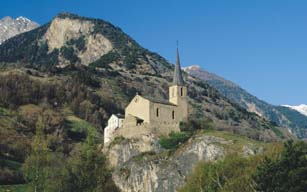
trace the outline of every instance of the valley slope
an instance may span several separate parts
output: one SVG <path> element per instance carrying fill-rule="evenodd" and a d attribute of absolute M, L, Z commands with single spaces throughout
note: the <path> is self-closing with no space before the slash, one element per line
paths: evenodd
<path fill-rule="evenodd" d="M 275 106 L 268 103 L 259 99 L 246 91 L 239 86 L 234 83 L 224 79 L 214 74 L 208 72 L 202 69 L 198 66 L 191 66 L 184 69 L 186 72 L 191 75 L 201 79 L 216 89 L 225 97 L 236 103 L 250 112 L 255 113 L 271 121 L 276 123 L 280 126 L 285 127 L 289 127 L 292 133 L 296 135 L 300 138 L 307 138 L 307 117 L 301 114 L 297 111 L 283 106 Z"/>

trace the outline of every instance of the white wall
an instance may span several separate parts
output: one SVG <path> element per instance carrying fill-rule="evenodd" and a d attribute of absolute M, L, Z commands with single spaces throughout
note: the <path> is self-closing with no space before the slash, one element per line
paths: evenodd
<path fill-rule="evenodd" d="M 105 144 L 109 142 L 110 142 L 113 137 L 115 130 L 122 126 L 123 122 L 124 119 L 120 118 L 119 119 L 116 115 L 112 115 L 108 121 L 108 125 L 107 126 L 104 130 L 104 142 Z"/>

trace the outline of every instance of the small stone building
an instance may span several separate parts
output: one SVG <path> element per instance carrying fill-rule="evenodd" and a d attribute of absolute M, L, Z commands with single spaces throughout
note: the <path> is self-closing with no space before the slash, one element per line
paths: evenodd
<path fill-rule="evenodd" d="M 124 120 L 124 116 L 120 114 L 115 115 L 114 113 L 110 118 L 109 118 L 107 127 L 104 130 L 104 143 L 107 143 L 111 141 L 112 137 L 112 136 L 116 130 L 117 129 L 122 126 Z"/>
<path fill-rule="evenodd" d="M 157 100 L 157 99 L 139 95 L 137 94 L 131 101 L 128 105 L 125 110 L 125 118 L 122 125 L 118 128 L 114 129 L 110 129 L 105 135 L 105 144 L 111 141 L 114 137 L 118 136 L 122 136 L 128 138 L 135 137 L 141 135 L 155 134 L 160 135 L 166 135 L 173 131 L 178 132 L 180 131 L 180 122 L 187 121 L 188 117 L 187 89 L 184 83 L 181 70 L 178 49 L 177 50 L 176 62 L 174 74 L 173 81 L 169 88 L 169 100 L 165 101 Z M 110 121 L 113 116 L 111 116 Z"/>

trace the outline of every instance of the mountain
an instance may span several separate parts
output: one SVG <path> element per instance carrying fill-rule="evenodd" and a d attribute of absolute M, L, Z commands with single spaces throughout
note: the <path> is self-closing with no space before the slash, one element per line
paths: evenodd
<path fill-rule="evenodd" d="M 3 18 L 0 21 L 0 45 L 6 40 L 14 36 L 34 29 L 38 27 L 39 26 L 37 23 L 30 20 L 26 18 L 21 16 L 15 19 L 12 18 L 8 16 Z"/>
<path fill-rule="evenodd" d="M 297 106 L 283 105 L 283 106 L 293 109 L 297 111 L 306 116 L 307 116 L 307 105 L 303 104 Z"/>
<path fill-rule="evenodd" d="M 42 118 L 44 122 L 43 131 L 48 151 L 63 158 L 61 166 L 71 157 L 80 157 L 79 152 L 85 147 L 80 147 L 88 141 L 87 136 L 94 131 L 95 141 L 101 148 L 103 130 L 106 125 L 108 119 L 112 114 L 123 113 L 126 106 L 137 93 L 142 95 L 164 100 L 168 98 L 168 88 L 172 79 L 174 66 L 156 53 L 151 52 L 141 46 L 119 28 L 104 20 L 88 18 L 68 13 L 61 13 L 48 23 L 31 31 L 20 34 L 5 41 L 0 47 L 0 159 L 5 168 L 0 167 L 0 184 L 7 183 L 25 183 L 24 179 L 20 173 L 20 168 L 25 162 L 31 150 L 31 145 L 36 135 L 37 123 Z M 218 135 L 225 132 L 229 134 L 227 141 L 209 137 L 205 137 L 209 144 L 218 144 L 239 143 L 237 147 L 241 147 L 241 137 L 257 143 L 275 141 L 292 138 L 285 128 L 279 127 L 254 113 L 250 113 L 242 107 L 223 96 L 214 87 L 184 72 L 184 79 L 188 86 L 190 122 L 185 126 L 187 133 L 179 134 L 180 143 L 193 138 L 193 134 L 202 134 L 205 130 Z M 144 157 L 152 146 L 146 137 L 144 142 L 140 140 L 140 146 L 135 145 L 137 152 L 132 151 L 130 155 L 121 155 L 121 152 L 111 153 L 128 161 Z M 158 158 L 164 158 L 166 154 L 173 155 L 172 151 L 160 150 L 159 142 L 160 138 L 154 137 L 152 143 L 158 145 L 155 152 Z M 129 142 L 134 143 L 138 140 L 127 141 L 123 138 L 116 138 L 111 147 L 130 148 Z M 145 180 L 146 174 L 138 176 L 137 172 L 133 173 L 120 165 L 117 170 L 122 171 L 133 177 L 135 182 L 140 177 Z M 194 158 L 189 162 L 194 163 L 200 160 L 187 154 L 186 158 Z M 190 169 L 181 174 L 180 179 L 175 181 L 182 181 Z M 199 144 L 191 143 L 196 149 Z M 173 168 L 175 160 L 169 168 Z"/>
<path fill-rule="evenodd" d="M 55 17 L 51 22 L 29 32 L 24 33 L 14 37 L 3 43 L 0 47 L 0 63 L 9 69 L 16 68 L 21 69 L 25 68 L 27 72 L 31 71 L 29 77 L 34 75 L 56 77 L 60 79 L 73 77 L 77 77 L 85 83 L 104 100 L 115 105 L 122 110 L 133 96 L 137 92 L 141 94 L 162 99 L 167 99 L 168 82 L 171 82 L 173 71 L 173 65 L 157 54 L 153 53 L 142 47 L 120 29 L 105 21 L 97 19 L 86 18 L 67 13 L 62 13 Z M 266 131 L 270 130 L 271 124 L 255 114 L 249 113 L 242 108 L 226 99 L 215 90 L 206 84 L 186 74 L 185 78 L 189 86 L 191 111 L 191 115 L 208 118 L 215 122 L 220 129 L 225 129 L 247 134 L 246 129 L 255 128 L 263 129 L 264 132 L 254 133 L 249 136 L 257 138 L 262 137 Z M 107 117 L 114 111 L 104 106 L 105 116 Z M 83 73 L 87 74 L 82 76 Z"/>
<path fill-rule="evenodd" d="M 216 89 L 224 96 L 249 111 L 257 114 L 269 120 L 276 123 L 280 126 L 285 127 L 289 127 L 292 133 L 296 135 L 300 138 L 307 138 L 307 117 L 300 114 L 296 111 L 280 106 L 275 106 L 268 103 L 259 99 L 246 91 L 236 84 L 214 74 L 208 72 L 202 69 L 198 65 L 188 67 L 184 68 L 187 73 L 191 75 L 201 79 Z"/>

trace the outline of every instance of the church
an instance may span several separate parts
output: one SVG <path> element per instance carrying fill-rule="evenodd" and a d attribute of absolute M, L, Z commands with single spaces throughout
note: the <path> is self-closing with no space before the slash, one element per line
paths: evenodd
<path fill-rule="evenodd" d="M 173 81 L 169 87 L 169 99 L 166 101 L 161 101 L 137 94 L 131 101 L 125 109 L 125 115 L 123 119 L 115 115 L 112 115 L 104 132 L 104 143 L 108 144 L 116 137 L 122 136 L 126 138 L 130 138 L 139 136 L 152 134 L 161 135 L 167 135 L 173 131 L 178 133 L 180 130 L 180 122 L 187 122 L 188 117 L 187 87 L 184 82 L 181 70 L 178 48 L 177 48 L 175 69 L 174 70 Z"/>

